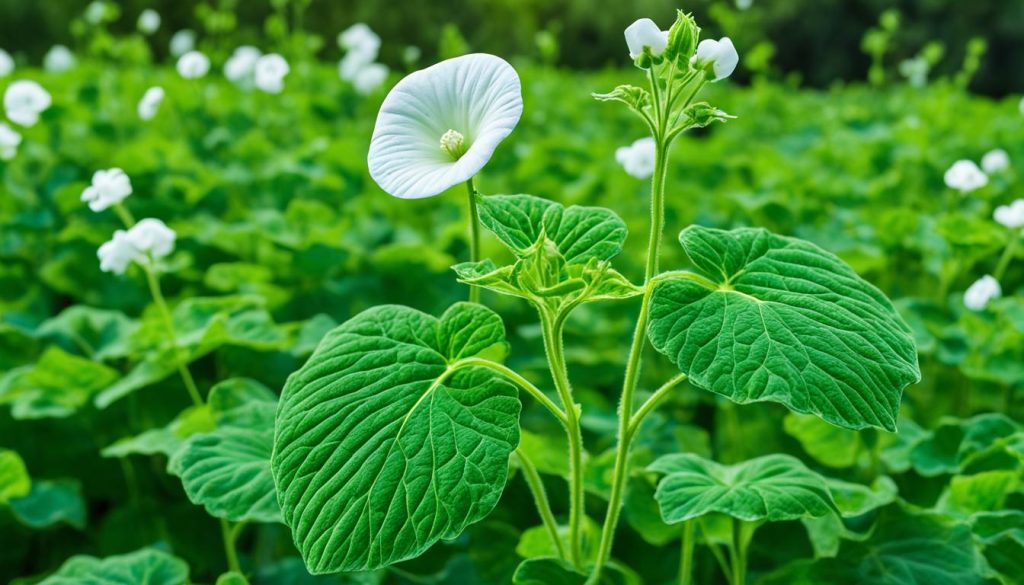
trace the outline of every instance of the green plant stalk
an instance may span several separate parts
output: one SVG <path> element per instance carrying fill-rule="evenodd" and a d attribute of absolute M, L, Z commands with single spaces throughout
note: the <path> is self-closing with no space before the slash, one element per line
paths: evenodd
<path fill-rule="evenodd" d="M 476 357 L 462 359 L 452 364 L 453 368 L 473 365 L 488 368 L 509 378 L 523 390 L 530 394 L 541 404 L 550 411 L 553 415 L 563 426 L 567 426 L 567 418 L 564 412 L 538 388 L 523 377 L 503 364 Z"/>
<path fill-rule="evenodd" d="M 555 316 L 545 309 L 541 309 L 539 313 L 541 319 L 545 351 L 555 386 L 563 405 L 565 416 L 569 447 L 569 480 L 570 502 L 569 527 L 570 559 L 575 568 L 582 570 L 582 524 L 584 511 L 583 468 L 583 449 L 582 436 L 579 419 L 579 412 L 573 399 L 571 387 L 569 383 L 562 339 L 564 316 Z"/>
<path fill-rule="evenodd" d="M 470 259 L 473 263 L 480 261 L 480 239 L 479 216 L 476 199 L 477 193 L 474 186 L 473 180 L 471 177 L 466 183 L 469 201 L 470 219 Z M 480 288 L 474 285 L 470 285 L 469 297 L 469 301 L 473 303 L 479 303 L 480 295 Z"/>
<path fill-rule="evenodd" d="M 1001 281 L 1010 262 L 1014 256 L 1020 241 L 1022 237 L 1022 233 L 1014 230 L 1010 240 L 1004 250 L 997 263 L 993 276 L 997 281 Z"/>
<path fill-rule="evenodd" d="M 684 522 L 683 529 L 683 534 L 681 538 L 681 555 L 679 581 L 680 585 L 691 585 L 692 581 L 693 565 L 695 528 L 693 519 Z"/>
<path fill-rule="evenodd" d="M 230 523 L 224 519 L 220 519 L 221 530 L 228 570 L 241 573 L 241 568 L 238 559 L 235 543 L 238 533 L 238 526 L 243 526 L 243 524 L 236 525 L 233 529 Z"/>
<path fill-rule="evenodd" d="M 144 268 L 152 297 L 164 321 L 165 328 L 170 336 L 175 355 L 176 367 L 194 405 L 201 406 L 205 403 L 191 374 L 182 356 L 180 347 L 177 343 L 177 335 L 172 316 L 162 293 L 158 277 L 152 265 L 154 261 L 149 257 L 149 263 Z"/>
<path fill-rule="evenodd" d="M 743 526 L 741 520 L 734 518 L 732 520 L 732 542 L 730 550 L 730 557 L 732 566 L 731 571 L 731 585 L 745 585 L 746 577 L 746 552 L 744 549 L 742 531 Z"/>
<path fill-rule="evenodd" d="M 551 509 L 547 495 L 540 476 L 535 466 L 522 450 L 517 448 L 515 453 L 519 460 L 523 473 L 524 478 L 530 490 L 543 523 L 548 532 L 559 558 L 563 560 L 567 559 L 566 552 L 558 533 L 558 527 Z"/>

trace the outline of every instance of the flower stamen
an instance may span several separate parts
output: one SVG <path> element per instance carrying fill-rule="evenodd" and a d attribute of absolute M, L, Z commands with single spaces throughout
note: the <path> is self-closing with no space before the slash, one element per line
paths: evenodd
<path fill-rule="evenodd" d="M 440 148 L 454 160 L 458 160 L 467 152 L 467 145 L 463 134 L 453 129 L 449 129 L 444 133 L 440 139 Z"/>

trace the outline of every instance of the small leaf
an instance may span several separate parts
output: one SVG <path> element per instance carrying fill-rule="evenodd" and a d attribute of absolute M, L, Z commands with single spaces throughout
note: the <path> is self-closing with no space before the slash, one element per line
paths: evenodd
<path fill-rule="evenodd" d="M 161 454 L 170 457 L 178 451 L 188 437 L 196 433 L 212 431 L 215 427 L 215 420 L 208 405 L 188 407 L 165 427 L 147 430 L 135 436 L 122 438 L 100 451 L 103 457 L 124 457 L 132 455 L 148 455 Z"/>
<path fill-rule="evenodd" d="M 612 92 L 601 94 L 594 93 L 592 96 L 599 101 L 617 101 L 625 104 L 634 110 L 641 111 L 651 103 L 649 92 L 645 89 L 630 85 L 619 85 Z"/>
<path fill-rule="evenodd" d="M 952 477 L 948 486 L 936 504 L 935 509 L 957 516 L 970 516 L 979 512 L 992 512 L 1004 509 L 1007 497 L 1018 489 L 1021 483 L 1020 470 L 991 470 L 972 475 Z"/>
<path fill-rule="evenodd" d="M 270 467 L 270 459 L 273 446 L 275 403 L 258 400 L 226 412 L 218 422 L 217 428 L 211 432 L 192 435 L 175 453 L 168 464 L 169 472 L 179 476 L 190 500 L 195 504 L 204 506 L 212 516 L 236 522 L 281 522 L 281 517 Z"/>
<path fill-rule="evenodd" d="M 189 571 L 185 562 L 166 553 L 153 549 L 143 549 L 132 553 L 108 557 L 103 559 L 89 556 L 74 556 L 65 563 L 53 574 L 38 585 L 180 585 L 187 582 Z"/>
<path fill-rule="evenodd" d="M 41 480 L 33 483 L 31 491 L 25 497 L 10 500 L 11 510 L 18 521 L 31 528 L 38 529 L 49 527 L 61 523 L 65 523 L 79 529 L 85 528 L 86 515 L 85 502 L 81 493 L 81 484 L 73 479 L 51 480 Z"/>
<path fill-rule="evenodd" d="M 808 454 L 821 464 L 835 468 L 844 468 L 854 466 L 862 449 L 861 441 L 857 432 L 835 426 L 813 416 L 788 413 L 783 421 L 786 433 L 798 440 Z"/>
<path fill-rule="evenodd" d="M 518 585 L 582 585 L 586 582 L 587 576 L 577 572 L 566 562 L 556 558 L 548 557 L 528 559 L 522 562 L 517 569 L 513 577 L 513 584 Z"/>
<path fill-rule="evenodd" d="M 23 497 L 29 494 L 32 486 L 30 477 L 23 461 L 19 454 L 12 450 L 0 448 L 0 504 L 7 504 L 11 499 Z"/>
<path fill-rule="evenodd" d="M 659 503 L 663 519 L 669 523 L 678 523 L 714 512 L 720 513 L 746 521 L 764 520 L 775 521 L 824 516 L 835 510 L 835 505 L 823 478 L 805 467 L 798 459 L 787 455 L 770 455 L 728 466 L 691 454 L 677 454 L 661 457 L 649 466 L 649 470 L 666 474 L 659 482 L 655 496 Z"/>
<path fill-rule="evenodd" d="M 12 416 L 16 419 L 64 418 L 70 416 L 87 403 L 92 395 L 121 377 L 118 372 L 100 363 L 67 352 L 57 346 L 50 346 L 40 357 L 36 364 L 19 372 L 0 388 L 0 403 L 7 402 L 12 403 Z"/>
<path fill-rule="evenodd" d="M 519 402 L 516 388 L 485 367 L 454 367 L 458 360 L 506 346 L 503 323 L 495 313 L 479 305 L 458 303 L 438 319 L 404 306 L 379 306 L 363 312 L 329 333 L 308 362 L 288 379 L 278 410 L 272 467 L 284 519 L 310 571 L 314 574 L 377 568 L 419 555 L 440 539 L 455 538 L 468 525 L 486 516 L 496 503 L 505 485 L 510 454 L 518 443 Z"/>
<path fill-rule="evenodd" d="M 138 323 L 119 311 L 102 309 L 80 305 L 72 305 L 56 316 L 44 321 L 34 332 L 34 337 L 59 343 L 65 349 L 70 351 L 76 349 L 88 355 L 94 360 L 105 360 L 127 356 L 131 351 L 127 340 L 138 328 Z"/>
<path fill-rule="evenodd" d="M 249 582 L 243 574 L 232 571 L 232 572 L 221 574 L 218 578 L 215 585 L 250 585 Z"/>
<path fill-rule="evenodd" d="M 953 418 L 944 418 L 928 438 L 918 442 L 910 452 L 910 462 L 918 473 L 927 477 L 962 472 L 990 451 L 1004 449 L 1001 440 L 1010 438 L 1021 429 L 1020 425 L 1005 415 L 994 413 L 986 413 L 962 420 Z"/>
<path fill-rule="evenodd" d="M 211 388 L 207 399 L 207 403 L 213 416 L 218 416 L 231 410 L 257 402 L 268 403 L 276 406 L 277 397 L 272 391 L 260 382 L 247 378 L 231 378 L 217 383 Z"/>
<path fill-rule="evenodd" d="M 856 517 L 878 508 L 889 504 L 896 500 L 898 491 L 895 483 L 889 477 L 881 476 L 869 486 L 857 483 L 848 482 L 832 478 L 827 478 L 826 482 L 833 499 L 839 511 L 843 517 Z"/>
<path fill-rule="evenodd" d="M 902 390 L 920 378 L 913 336 L 887 298 L 835 256 L 807 242 L 774 235 L 762 229 L 719 230 L 693 226 L 680 233 L 680 241 L 698 271 L 692 278 L 665 280 L 653 292 L 648 336 L 656 349 L 670 358 L 696 385 L 741 403 L 767 401 L 780 402 L 795 412 L 815 414 L 836 425 L 853 429 L 875 426 L 894 431 Z"/>

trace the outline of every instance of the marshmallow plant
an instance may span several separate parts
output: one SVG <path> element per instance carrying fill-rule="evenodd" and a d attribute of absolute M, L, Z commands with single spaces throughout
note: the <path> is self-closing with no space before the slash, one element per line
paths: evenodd
<path fill-rule="evenodd" d="M 667 32 L 646 19 L 625 31 L 630 57 L 647 79 L 647 87 L 623 85 L 597 99 L 621 103 L 641 120 L 653 143 L 649 233 L 643 275 L 627 275 L 612 267 L 628 236 L 625 222 L 611 209 L 566 205 L 531 195 L 483 195 L 472 181 L 516 125 L 522 110 L 520 80 L 512 66 L 496 56 L 475 54 L 446 61 L 405 77 L 383 101 L 369 148 L 369 173 L 385 192 L 403 199 L 430 197 L 465 183 L 470 211 L 470 261 L 452 266 L 458 280 L 470 286 L 471 298 L 435 316 L 405 306 L 385 305 L 366 310 L 326 334 L 309 360 L 287 380 L 277 409 L 271 463 L 281 514 L 309 571 L 316 574 L 373 570 L 419 556 L 438 541 L 457 538 L 467 526 L 486 517 L 500 499 L 512 463 L 522 471 L 536 503 L 547 555 L 525 560 L 516 571 L 516 583 L 586 583 L 632 582 L 611 554 L 628 478 L 640 473 L 662 477 L 653 502 L 666 522 L 682 524 L 684 559 L 680 582 L 689 583 L 695 521 L 712 512 L 732 518 L 729 578 L 734 585 L 745 583 L 747 540 L 761 522 L 833 516 L 837 508 L 823 479 L 792 457 L 775 455 L 727 466 L 689 454 L 663 456 L 645 471 L 635 467 L 630 448 L 645 418 L 685 384 L 738 404 L 771 401 L 845 429 L 878 428 L 895 432 L 902 391 L 920 378 L 914 337 L 887 297 L 834 255 L 808 242 L 753 227 L 725 230 L 693 225 L 678 234 L 691 266 L 661 270 L 665 195 L 672 146 L 686 131 L 732 118 L 699 97 L 704 84 L 729 77 L 739 58 L 728 38 L 698 45 L 700 29 L 682 11 Z M 597 536 L 584 508 L 585 453 L 580 419 L 600 406 L 579 402 L 566 366 L 563 328 L 577 307 L 595 302 L 626 303 L 636 311 L 635 332 L 627 346 L 607 507 Z M 520 412 L 524 399 L 538 403 L 567 434 L 568 504 L 560 527 L 528 450 L 520 445 Z M 502 363 L 509 349 L 501 316 L 477 301 L 480 289 L 522 300 L 536 310 L 550 379 L 531 380 Z M 641 383 L 642 357 L 649 345 L 679 370 L 656 384 Z M 479 225 L 509 252 L 500 260 L 479 257 Z"/>

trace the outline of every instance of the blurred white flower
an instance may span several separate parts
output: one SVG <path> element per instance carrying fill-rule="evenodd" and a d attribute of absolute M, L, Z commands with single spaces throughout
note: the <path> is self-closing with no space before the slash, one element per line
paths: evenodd
<path fill-rule="evenodd" d="M 254 80 L 255 86 L 263 92 L 275 94 L 282 92 L 284 85 L 284 77 L 289 73 L 290 69 L 286 60 L 279 54 L 274 53 L 261 56 L 254 65 Z"/>
<path fill-rule="evenodd" d="M 369 26 L 363 23 L 357 23 L 340 33 L 337 40 L 340 48 L 344 49 L 347 54 L 358 53 L 362 58 L 364 63 L 368 63 L 374 61 L 377 57 L 381 43 L 380 37 L 371 30 Z"/>
<path fill-rule="evenodd" d="M 993 219 L 1000 224 L 1011 229 L 1016 229 L 1024 227 L 1024 199 L 1017 199 L 1009 205 L 1001 206 L 996 208 L 993 214 Z"/>
<path fill-rule="evenodd" d="M 906 59 L 900 62 L 899 67 L 900 74 L 906 78 L 911 86 L 917 88 L 921 88 L 927 86 L 927 79 L 930 68 L 929 61 L 922 56 L 918 56 L 911 59 Z"/>
<path fill-rule="evenodd" d="M 752 7 L 753 0 L 735 0 L 735 4 L 737 8 L 742 11 L 747 10 Z"/>
<path fill-rule="evenodd" d="M 161 17 L 159 13 L 152 9 L 145 9 L 140 14 L 137 21 L 137 29 L 144 34 L 149 35 L 153 34 L 160 28 L 161 22 Z"/>
<path fill-rule="evenodd" d="M 155 117 L 165 96 L 165 91 L 159 85 L 148 89 L 140 100 L 137 106 L 138 116 L 143 120 L 148 121 Z"/>
<path fill-rule="evenodd" d="M 345 55 L 339 62 L 339 77 L 345 81 L 352 82 L 363 68 L 372 63 L 372 60 L 366 60 L 363 54 L 352 52 Z"/>
<path fill-rule="evenodd" d="M 402 52 L 402 61 L 407 65 L 412 65 L 418 62 L 422 55 L 422 51 L 418 46 L 410 45 L 404 48 Z"/>
<path fill-rule="evenodd" d="M 83 15 L 85 20 L 89 23 L 94 25 L 99 24 L 104 20 L 106 9 L 104 2 L 97 0 L 90 3 L 87 7 Z"/>
<path fill-rule="evenodd" d="M 0 48 L 0 78 L 10 75 L 15 70 L 15 63 L 12 56 L 6 51 Z"/>
<path fill-rule="evenodd" d="M 654 139 L 650 136 L 636 140 L 631 145 L 618 148 L 615 153 L 616 160 L 625 170 L 628 174 L 638 179 L 646 179 L 652 176 L 655 169 L 656 147 Z"/>
<path fill-rule="evenodd" d="M 360 69 L 351 81 L 357 93 L 361 95 L 367 95 L 375 91 L 386 81 L 390 71 L 388 67 L 379 63 L 371 63 Z"/>
<path fill-rule="evenodd" d="M 724 37 L 719 40 L 707 39 L 700 41 L 692 61 L 697 67 L 706 69 L 710 66 L 714 76 L 708 81 L 716 81 L 727 78 L 734 72 L 739 60 L 738 54 L 734 45 L 730 38 Z"/>
<path fill-rule="evenodd" d="M 40 114 L 52 105 L 52 99 L 49 93 L 36 82 L 28 80 L 19 80 L 10 84 L 5 91 L 3 102 L 8 119 L 22 126 L 29 127 L 33 126 L 38 122 Z"/>
<path fill-rule="evenodd" d="M 100 269 L 104 272 L 112 272 L 119 275 L 124 273 L 131 262 L 141 260 L 142 256 L 139 251 L 128 239 L 128 234 L 123 230 L 117 230 L 113 235 L 112 239 L 99 247 L 97 254 L 100 261 Z"/>
<path fill-rule="evenodd" d="M 203 77 L 208 73 L 210 66 L 209 58 L 204 54 L 198 51 L 190 51 L 181 56 L 177 63 L 177 71 L 184 79 L 198 79 Z"/>
<path fill-rule="evenodd" d="M 261 51 L 257 48 L 252 46 L 244 45 L 236 48 L 230 58 L 225 62 L 224 69 L 224 74 L 227 79 L 233 83 L 241 87 L 248 88 L 252 86 L 255 65 L 262 55 Z"/>
<path fill-rule="evenodd" d="M 139 252 L 154 259 L 165 257 L 173 251 L 176 237 L 176 233 L 164 224 L 161 220 L 153 218 L 147 218 L 141 220 L 129 229 L 126 237 L 128 242 Z"/>
<path fill-rule="evenodd" d="M 91 210 L 95 212 L 100 212 L 111 206 L 119 203 L 129 196 L 133 190 L 128 176 L 119 167 L 97 171 L 93 175 L 91 185 L 84 190 L 81 196 L 81 201 L 88 203 Z"/>
<path fill-rule="evenodd" d="M 76 59 L 72 52 L 66 46 L 57 44 L 50 48 L 44 57 L 43 65 L 46 71 L 52 73 L 61 73 L 69 70 L 76 65 Z"/>
<path fill-rule="evenodd" d="M 988 177 L 973 161 L 967 160 L 958 160 L 945 172 L 944 177 L 945 184 L 950 188 L 957 190 L 965 194 L 985 186 L 988 182 Z"/>
<path fill-rule="evenodd" d="M 973 311 L 983 311 L 991 300 L 1001 295 L 1001 288 L 997 280 L 993 277 L 989 275 L 985 275 L 973 283 L 964 294 L 964 303 L 967 308 Z"/>
<path fill-rule="evenodd" d="M 515 70 L 501 58 L 486 54 L 471 54 L 447 60 L 404 77 L 387 95 L 378 114 L 368 154 L 369 173 L 382 189 L 395 197 L 413 199 L 429 197 L 470 179 L 488 162 L 500 142 L 510 134 L 519 121 L 523 107 L 520 79 Z"/>
<path fill-rule="evenodd" d="M 986 174 L 995 174 L 1007 170 L 1010 166 L 1010 161 L 1008 153 L 1002 149 L 993 149 L 985 154 L 981 160 L 981 167 Z"/>
<path fill-rule="evenodd" d="M 0 160 L 10 160 L 16 155 L 17 149 L 22 140 L 22 136 L 6 123 L 0 122 Z"/>
<path fill-rule="evenodd" d="M 195 48 L 196 35 L 194 31 L 186 29 L 175 32 L 170 41 L 169 49 L 172 56 L 179 57 L 191 51 Z"/>
<path fill-rule="evenodd" d="M 1024 114 L 1024 99 L 1023 97 L 1019 103 L 1018 108 L 1021 113 Z"/>
<path fill-rule="evenodd" d="M 669 31 L 662 31 L 654 21 L 648 18 L 643 18 L 637 20 L 624 30 L 624 34 L 629 52 L 630 58 L 635 60 L 643 54 L 645 48 L 649 49 L 652 56 L 660 56 L 665 49 L 667 45 Z"/>

